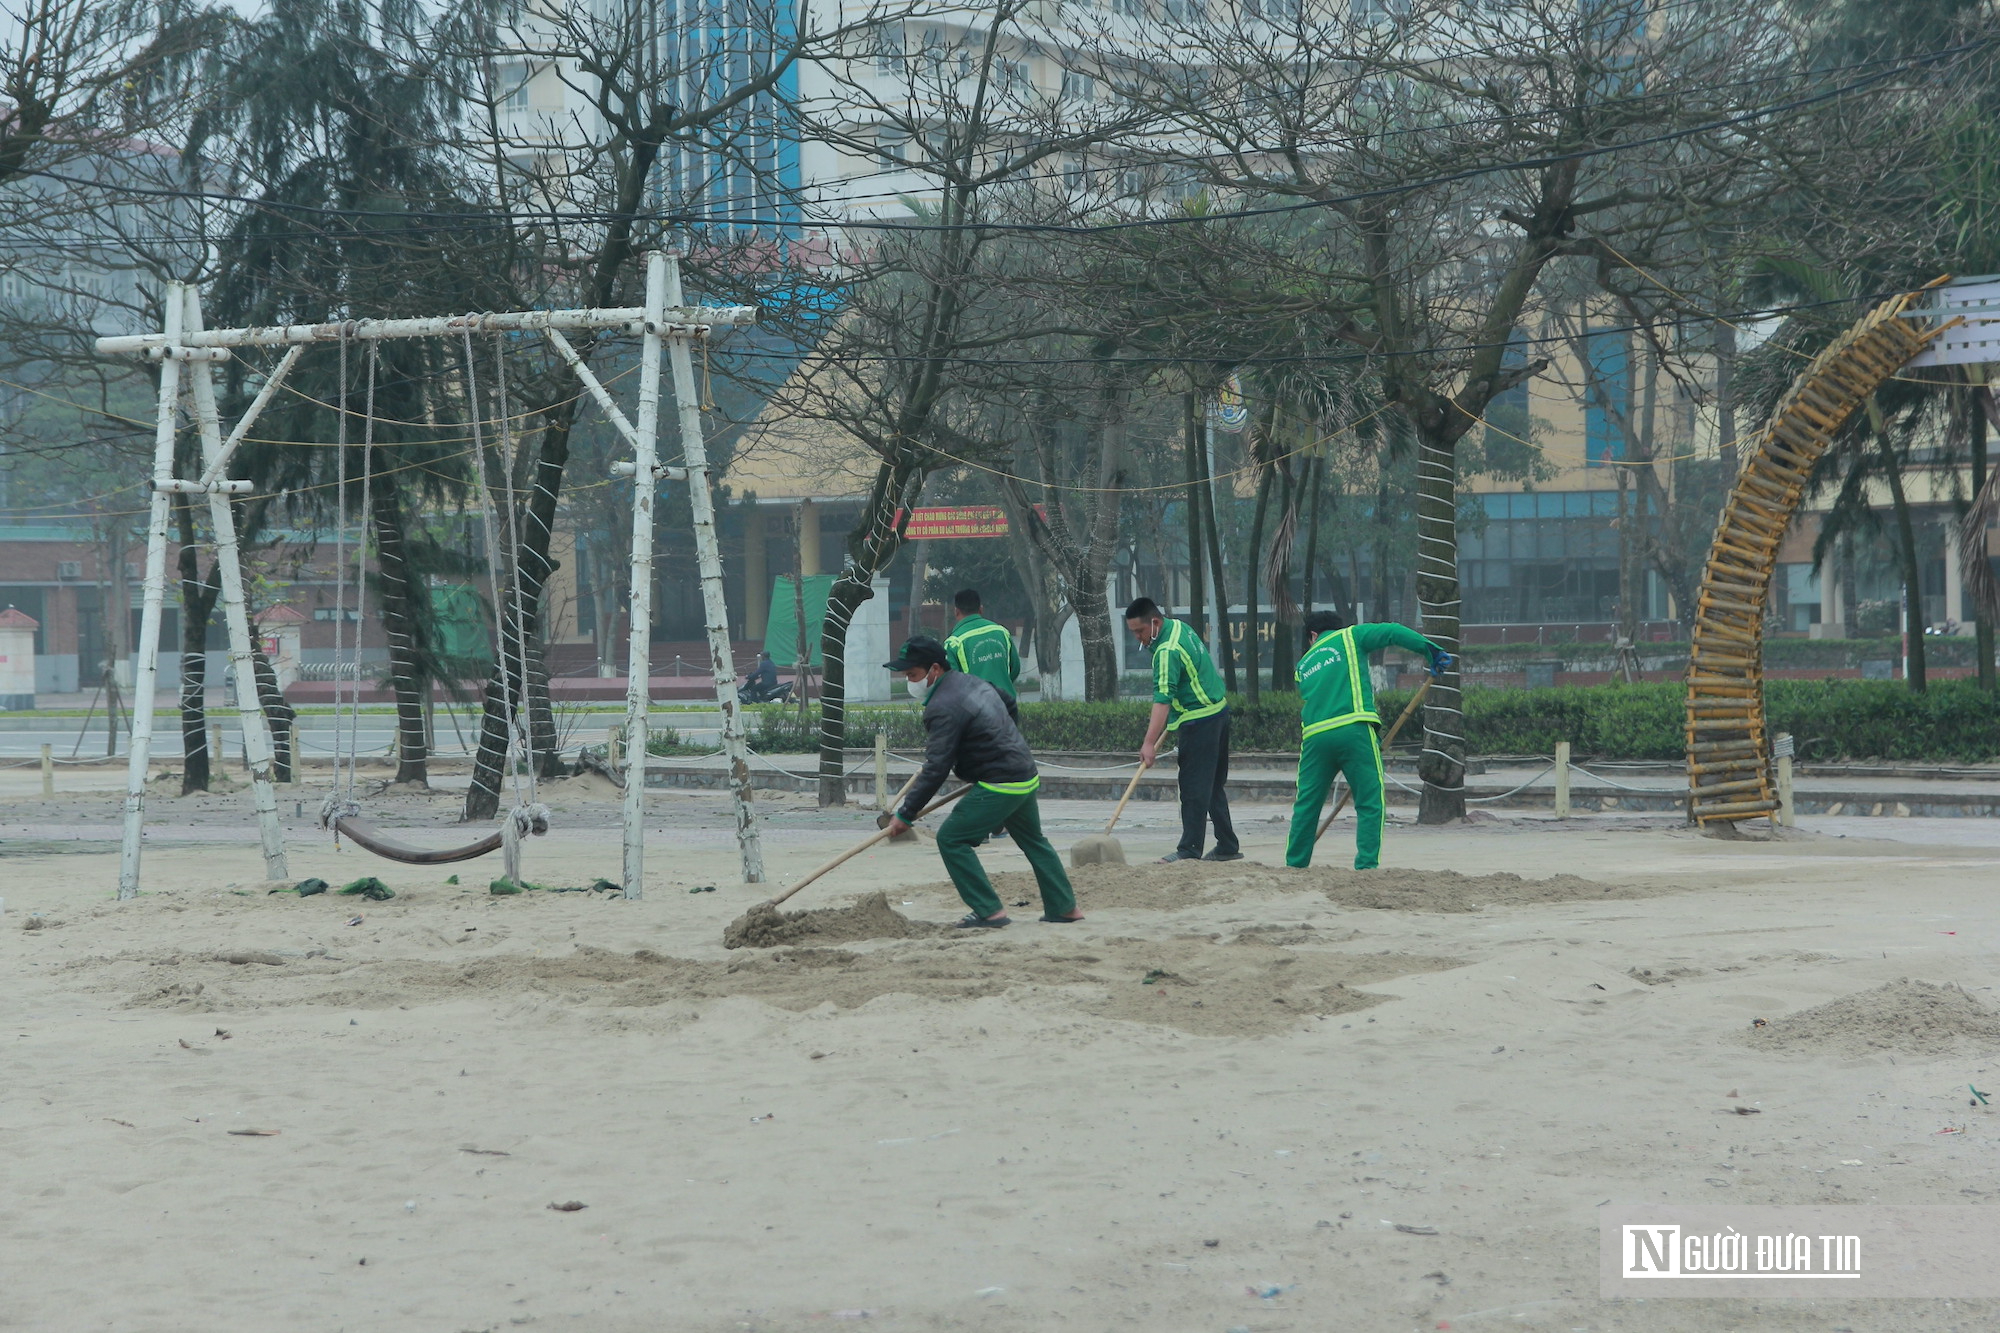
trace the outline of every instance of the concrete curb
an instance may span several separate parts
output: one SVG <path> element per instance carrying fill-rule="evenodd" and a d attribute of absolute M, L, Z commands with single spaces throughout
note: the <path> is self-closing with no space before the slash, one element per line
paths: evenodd
<path fill-rule="evenodd" d="M 1857 792 L 1796 791 L 1797 813 L 1822 815 L 1971 818 L 2000 816 L 2000 794 L 1972 793 L 1961 794 L 1887 789 Z M 1636 813 L 1682 812 L 1685 808 L 1684 791 L 1637 792 L 1598 785 L 1572 785 L 1571 806 L 1577 812 Z M 1094 776 L 1043 773 L 1041 793 L 1055 800 L 1116 800 L 1130 775 Z M 726 773 L 720 769 L 656 762 L 647 765 L 647 787 L 720 791 L 726 787 Z M 1246 804 L 1291 805 L 1296 791 L 1291 780 L 1266 777 L 1233 778 L 1228 786 L 1232 799 Z M 1552 810 L 1553 789 L 1544 785 L 1491 801 L 1479 801 L 1477 809 Z M 806 792 L 817 790 L 816 780 L 754 767 L 752 787 L 764 790 Z M 1132 795 L 1135 801 L 1177 801 L 1176 780 L 1172 774 L 1147 774 Z M 1415 806 L 1416 796 L 1391 785 L 1386 796 L 1391 807 Z M 850 790 L 863 802 L 871 798 L 869 777 L 859 775 L 850 781 Z M 1481 794 L 1476 787 L 1468 792 L 1474 799 Z"/>

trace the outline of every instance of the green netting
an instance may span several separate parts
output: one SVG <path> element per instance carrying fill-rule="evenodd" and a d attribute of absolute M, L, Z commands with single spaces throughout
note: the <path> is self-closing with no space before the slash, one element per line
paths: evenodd
<path fill-rule="evenodd" d="M 799 599 L 791 576 L 782 576 L 775 579 L 769 605 L 770 609 L 764 636 L 764 647 L 781 671 L 791 667 L 797 662 L 796 639 L 798 624 Z M 815 668 L 822 667 L 820 643 L 827 602 L 835 576 L 821 574 L 803 576 L 803 599 L 810 665 Z"/>
<path fill-rule="evenodd" d="M 459 665 L 464 675 L 478 674 L 490 670 L 493 659 L 493 631 L 488 618 L 484 600 L 472 585 L 443 585 L 430 588 L 438 655 L 447 662 Z"/>

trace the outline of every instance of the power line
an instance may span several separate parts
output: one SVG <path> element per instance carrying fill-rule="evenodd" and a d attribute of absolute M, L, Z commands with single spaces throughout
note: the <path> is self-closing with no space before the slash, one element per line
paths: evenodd
<path fill-rule="evenodd" d="M 132 197 L 228 204 L 286 216 L 352 219 L 380 219 L 422 224 L 422 233 L 443 232 L 440 221 L 470 231 L 572 224 L 605 225 L 620 222 L 653 222 L 682 226 L 709 224 L 735 227 L 834 231 L 955 232 L 1088 235 L 1278 216 L 1393 197 L 1509 171 L 1540 169 L 1669 144 L 1840 99 L 1885 82 L 1899 72 L 1929 67 L 1992 45 L 1996 38 L 1982 37 L 1922 55 L 1898 59 L 1880 71 L 1827 90 L 1769 103 L 1704 123 L 1628 141 L 1479 165 L 1448 173 L 1294 203 L 1199 214 L 1186 214 L 1087 224 L 1008 222 L 923 223 L 892 220 L 840 220 L 701 213 L 682 210 L 532 210 L 509 215 L 481 212 L 375 209 L 292 203 L 223 192 L 95 181 L 41 169 L 25 169 L 21 174 Z"/>
<path fill-rule="evenodd" d="M 719 349 L 718 355 L 768 360 L 817 361 L 823 364 L 862 363 L 912 364 L 937 363 L 1032 367 L 1083 366 L 1097 367 L 1208 364 L 1234 367 L 1264 365 L 1334 365 L 1422 357 L 1447 357 L 1485 351 L 1574 342 L 1570 335 L 1553 334 L 1533 337 L 1516 337 L 1503 342 L 1486 342 L 1395 350 L 1360 349 L 1340 352 L 1232 356 L 1222 352 L 1094 357 L 1003 358 L 990 355 L 907 355 L 847 352 L 824 354 L 811 350 L 790 354 L 742 349 Z M 1720 323 L 1753 322 L 1837 306 L 1875 303 L 1911 289 L 1900 289 L 1735 312 L 1727 315 L 1697 311 L 1645 323 L 1591 327 L 1591 337 Z"/>

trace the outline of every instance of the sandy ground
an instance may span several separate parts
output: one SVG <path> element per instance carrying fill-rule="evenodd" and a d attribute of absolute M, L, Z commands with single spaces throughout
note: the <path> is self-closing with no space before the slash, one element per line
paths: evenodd
<path fill-rule="evenodd" d="M 1654 820 L 1490 820 L 1450 830 L 1391 829 L 1385 872 L 1282 869 L 1278 811 L 1242 811 L 1250 863 L 1079 871 L 1083 925 L 1039 925 L 1022 859 L 1005 843 L 988 853 L 1017 924 L 971 937 L 937 928 L 960 913 L 928 845 L 879 848 L 788 903 L 824 927 L 777 948 L 723 948 L 724 926 L 771 890 L 740 884 L 725 805 L 706 793 L 654 798 L 647 895 L 486 892 L 498 859 L 421 872 L 333 846 L 309 827 L 320 793 L 285 800 L 294 877 L 384 878 L 394 900 L 267 893 L 240 795 L 154 802 L 142 898 L 116 904 L 116 798 L 82 791 L 50 802 L 18 789 L 0 805 L 0 1329 L 784 1331 L 847 1323 L 893 1330 L 1982 1330 L 2000 1327 L 2000 1302 L 1600 1301 L 1594 1211 L 1604 1201 L 1995 1203 L 2000 1108 L 1971 1108 L 1966 1084 L 2000 1085 L 1993 885 L 2000 828 L 1976 821 L 1822 820 L 1785 843 L 1719 843 Z M 614 807 L 601 790 L 556 790 L 557 829 L 529 849 L 528 877 L 561 888 L 619 874 Z M 785 884 L 873 828 L 866 815 L 780 798 L 764 803 L 773 884 Z M 369 813 L 417 842 L 455 843 L 448 796 L 375 797 Z M 1101 825 L 1109 804 L 1049 803 L 1059 845 Z M 1172 845 L 1164 809 L 1120 827 L 1134 860 Z"/>

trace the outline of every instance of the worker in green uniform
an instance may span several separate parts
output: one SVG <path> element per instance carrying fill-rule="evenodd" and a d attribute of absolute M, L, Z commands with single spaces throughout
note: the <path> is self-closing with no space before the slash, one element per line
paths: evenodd
<path fill-rule="evenodd" d="M 899 656 L 884 667 L 904 675 L 913 695 L 922 690 L 926 749 L 924 766 L 887 826 L 895 834 L 906 830 L 953 772 L 973 786 L 935 835 L 938 852 L 969 913 L 956 924 L 961 929 L 996 929 L 1009 925 L 1009 915 L 974 851 L 991 829 L 1004 828 L 1027 859 L 1037 881 L 1043 907 L 1042 922 L 1062 925 L 1083 920 L 1061 860 L 1042 830 L 1037 797 L 1040 774 L 1027 744 L 1003 707 L 1002 695 L 989 683 L 948 667 L 945 647 L 928 636 L 907 639 Z"/>
<path fill-rule="evenodd" d="M 992 684 L 1007 703 L 1009 714 L 1018 722 L 1016 682 L 1020 674 L 1021 660 L 1012 635 L 1005 627 L 984 617 L 982 599 L 978 590 L 967 588 L 954 593 L 955 625 L 944 641 L 948 664 L 954 669 Z"/>
<path fill-rule="evenodd" d="M 1195 859 L 1224 862 L 1243 859 L 1230 814 L 1226 790 L 1229 768 L 1230 712 L 1222 680 L 1198 634 L 1188 623 L 1166 617 L 1153 598 L 1139 597 L 1124 611 L 1127 627 L 1152 654 L 1154 693 L 1148 728 L 1140 749 L 1141 767 L 1151 768 L 1162 740 L 1169 731 L 1177 735 L 1177 764 L 1182 830 L 1177 849 L 1160 859 L 1165 863 Z M 1202 848 L 1209 824 L 1213 824 L 1216 846 L 1204 857 Z"/>
<path fill-rule="evenodd" d="M 1378 867 L 1384 824 L 1383 763 L 1377 732 L 1380 724 L 1366 655 L 1394 646 L 1427 657 L 1432 677 L 1440 676 L 1453 662 L 1452 655 L 1417 632 L 1397 623 L 1348 624 L 1337 612 L 1315 610 L 1303 621 L 1310 643 L 1295 671 L 1304 725 L 1297 793 L 1286 854 L 1286 865 L 1302 868 L 1310 864 L 1322 809 L 1335 774 L 1344 776 L 1352 793 L 1357 820 L 1355 869 Z"/>

